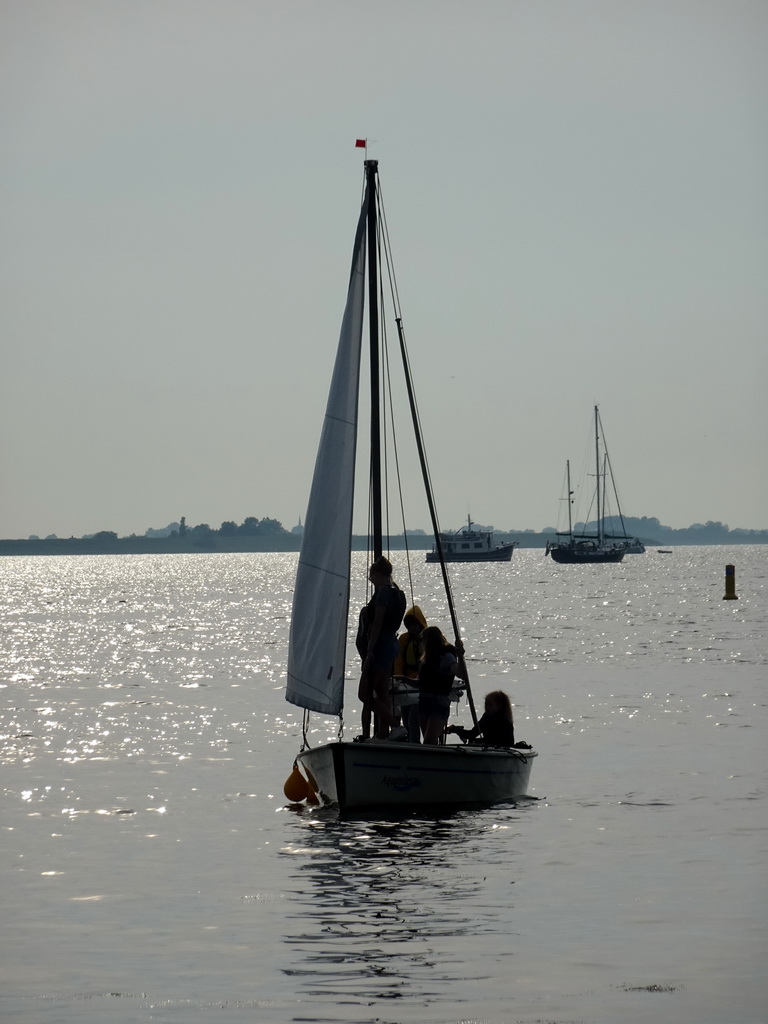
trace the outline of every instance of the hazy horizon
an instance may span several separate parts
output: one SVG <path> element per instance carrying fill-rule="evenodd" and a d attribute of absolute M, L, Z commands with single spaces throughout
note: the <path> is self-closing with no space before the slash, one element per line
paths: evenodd
<path fill-rule="evenodd" d="M 476 523 L 472 520 L 472 529 L 491 530 L 498 534 L 519 533 L 532 533 L 539 534 L 559 530 L 561 526 L 550 524 L 540 527 L 522 526 L 506 527 L 490 524 Z M 125 534 L 120 533 L 105 525 L 102 530 L 117 532 L 120 539 L 132 536 L 144 537 L 149 533 L 155 534 L 179 525 L 179 520 L 172 520 L 161 526 L 151 526 Z M 83 539 L 94 534 L 82 535 L 65 535 L 52 531 L 46 535 L 27 534 L 12 538 L 0 538 L 0 540 L 46 539 L 50 538 L 63 539 Z M 708 519 L 695 521 L 684 527 L 671 527 L 659 520 L 659 527 L 663 529 L 686 530 L 718 521 Z M 738 525 L 721 524 L 732 532 L 742 530 L 747 531 L 768 532 L 768 527 L 746 527 Z M 431 535 L 432 529 L 418 526 L 407 526 L 407 532 L 412 535 Z M 466 521 L 457 525 L 441 525 L 441 531 L 447 533 L 455 533 L 466 526 Z M 289 533 L 304 525 L 301 523 L 288 524 L 278 520 L 285 531 Z M 573 524 L 574 530 L 590 525 L 594 520 L 574 520 Z M 623 519 L 629 523 L 639 519 L 659 519 L 652 516 L 640 517 L 624 514 Z M 191 529 L 204 523 L 185 518 L 186 526 Z M 218 524 L 207 523 L 213 531 L 218 531 L 223 523 L 233 520 L 225 520 Z M 403 534 L 403 530 L 399 527 L 390 531 L 389 536 L 398 536 Z M 364 536 L 366 531 L 354 532 L 354 536 Z M 609 521 L 618 520 L 619 516 L 609 516 Z M 276 518 L 269 516 L 263 516 L 258 518 Z M 238 526 L 241 522 L 235 521 Z"/>
<path fill-rule="evenodd" d="M 289 528 L 303 518 L 342 313 L 362 178 L 360 136 L 379 163 L 390 236 L 441 523 L 558 523 L 565 460 L 582 461 L 594 403 L 599 403 L 625 515 L 645 509 L 674 529 L 709 520 L 748 530 L 768 523 L 768 343 L 768 130 L 768 5 L 750 0 L 582 0 L 389 3 L 384 9 L 347 0 L 279 5 L 260 0 L 134 0 L 129 4 L 31 0 L 2 6 L 0 202 L 4 230 L 0 314 L 7 358 L 2 384 L 0 537 L 141 533 L 184 516 L 193 524 L 269 516 Z"/>

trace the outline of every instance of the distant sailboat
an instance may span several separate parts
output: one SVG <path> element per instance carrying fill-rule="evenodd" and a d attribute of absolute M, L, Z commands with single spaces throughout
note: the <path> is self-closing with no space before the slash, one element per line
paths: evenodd
<path fill-rule="evenodd" d="M 586 525 L 581 532 L 574 532 L 572 517 L 573 493 L 570 478 L 570 461 L 566 463 L 568 519 L 568 530 L 557 532 L 558 541 L 547 544 L 546 553 L 555 561 L 562 564 L 608 563 L 621 562 L 627 553 L 645 553 L 645 547 L 642 541 L 627 534 L 603 434 L 598 406 L 594 405 L 595 469 L 596 482 L 594 496 L 596 507 L 595 532 L 586 532 Z M 606 512 L 608 480 L 616 503 L 622 533 L 608 532 L 607 523 L 609 518 Z"/>

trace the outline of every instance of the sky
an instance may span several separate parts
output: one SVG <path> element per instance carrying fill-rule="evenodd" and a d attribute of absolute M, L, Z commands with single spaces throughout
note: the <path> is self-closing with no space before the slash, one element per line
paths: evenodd
<path fill-rule="evenodd" d="M 768 4 L 746 0 L 403 0 L 294 0 L 1 0 L 0 10 L 0 334 L 0 537 L 79 536 L 101 530 L 140 534 L 184 517 L 190 525 L 270 516 L 289 529 L 303 519 L 343 308 L 362 181 L 362 137 L 379 167 L 429 464 L 443 528 L 457 528 L 468 518 L 503 531 L 558 525 L 565 460 L 580 466 L 587 450 L 593 406 L 599 404 L 624 514 L 655 517 L 675 529 L 712 519 L 736 528 L 768 529 L 768 60 Z"/>

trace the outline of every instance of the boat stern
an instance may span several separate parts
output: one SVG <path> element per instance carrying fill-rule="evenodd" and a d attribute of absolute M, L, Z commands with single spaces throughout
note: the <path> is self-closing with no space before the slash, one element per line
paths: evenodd
<path fill-rule="evenodd" d="M 504 802 L 526 795 L 533 761 L 537 754 L 534 750 L 493 749 L 457 744 L 430 746 L 401 742 L 369 741 L 362 743 L 336 742 L 300 752 L 297 758 L 322 804 L 335 804 L 344 809 L 485 805 Z"/>

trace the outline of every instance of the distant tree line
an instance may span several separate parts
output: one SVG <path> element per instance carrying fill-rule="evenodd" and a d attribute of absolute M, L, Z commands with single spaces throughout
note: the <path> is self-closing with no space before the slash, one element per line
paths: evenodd
<path fill-rule="evenodd" d="M 246 537 L 270 537 L 285 536 L 289 534 L 278 520 L 267 517 L 261 519 L 251 516 L 245 518 L 242 523 L 238 524 L 234 521 L 223 521 L 218 529 L 212 527 L 206 523 L 199 524 L 191 527 L 187 525 L 186 517 L 182 516 L 179 522 L 175 522 L 160 530 L 148 529 L 145 534 L 146 537 L 173 537 L 201 539 L 217 536 L 230 538 L 239 536 Z"/>
<path fill-rule="evenodd" d="M 217 530 L 204 523 L 189 528 L 186 522 L 186 517 L 181 516 L 180 521 L 171 523 L 160 529 L 148 528 L 142 536 L 149 538 L 165 538 L 169 537 L 190 538 L 202 538 L 210 536 L 233 537 L 239 536 L 256 537 L 276 537 L 289 535 L 291 531 L 286 531 L 280 522 L 271 518 L 246 517 L 240 525 L 232 521 L 224 521 Z M 102 530 L 92 534 L 86 534 L 79 538 L 71 537 L 72 540 L 114 541 L 120 539 L 115 531 Z M 45 540 L 57 540 L 61 539 L 55 534 L 46 535 Z M 32 535 L 27 539 L 36 541 L 40 539 L 37 535 Z M 131 534 L 129 538 L 136 538 L 137 534 Z"/>
<path fill-rule="evenodd" d="M 296 543 L 302 531 L 300 526 L 287 531 L 277 519 L 248 516 L 239 524 L 234 521 L 225 521 L 216 529 L 205 523 L 189 526 L 184 516 L 178 522 L 174 522 L 161 529 L 148 528 L 143 538 L 154 540 L 177 538 L 196 547 L 215 547 L 217 538 L 227 545 L 227 550 L 233 550 L 233 540 L 240 538 L 260 538 L 265 542 L 289 538 Z M 627 535 L 640 538 L 647 543 L 670 544 L 725 544 L 768 543 L 768 530 L 733 529 L 719 521 L 709 521 L 678 529 L 663 525 L 657 518 L 624 516 L 623 522 Z M 518 539 L 523 546 L 542 544 L 556 531 L 550 526 L 539 531 L 529 530 L 495 530 L 499 540 Z M 80 538 L 70 538 L 71 542 L 79 540 L 109 545 L 121 540 L 115 531 L 103 530 Z M 608 517 L 605 524 L 607 533 L 622 533 L 619 517 Z M 597 524 L 591 522 L 574 524 L 574 532 L 594 532 Z M 407 529 L 407 535 L 414 539 L 428 539 L 423 529 Z M 132 533 L 126 540 L 137 542 L 143 539 Z M 54 533 L 46 537 L 45 541 L 60 541 Z M 40 537 L 30 536 L 29 541 L 40 542 Z"/>

